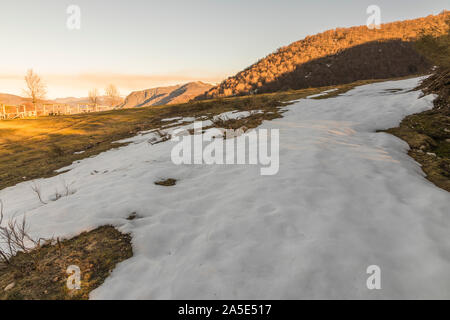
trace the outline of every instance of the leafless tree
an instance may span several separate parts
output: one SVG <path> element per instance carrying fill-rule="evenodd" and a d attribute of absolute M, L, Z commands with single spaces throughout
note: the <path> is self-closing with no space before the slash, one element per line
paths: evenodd
<path fill-rule="evenodd" d="M 35 73 L 34 73 L 32 69 L 29 69 L 25 77 L 25 80 L 27 88 L 23 90 L 25 94 L 28 98 L 30 98 L 32 103 L 36 108 L 36 105 L 39 101 L 40 100 L 44 99 L 47 93 L 47 89 L 45 84 L 41 78 Z"/>
<path fill-rule="evenodd" d="M 105 94 L 107 98 L 110 105 L 111 106 L 115 106 L 119 104 L 121 100 L 119 92 L 116 86 L 112 84 L 111 84 L 107 86 L 105 90 Z"/>
<path fill-rule="evenodd" d="M 99 102 L 99 92 L 97 88 L 95 88 L 89 91 L 89 99 L 92 104 L 97 105 Z"/>

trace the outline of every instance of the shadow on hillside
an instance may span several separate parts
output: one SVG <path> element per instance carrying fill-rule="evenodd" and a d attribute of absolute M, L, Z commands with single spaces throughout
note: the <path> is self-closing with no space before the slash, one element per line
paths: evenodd
<path fill-rule="evenodd" d="M 137 104 L 136 107 L 145 107 L 143 106 L 151 105 L 153 101 L 158 99 L 158 98 L 162 97 L 167 94 L 165 93 L 156 94 L 158 93 L 155 94 L 149 98 L 145 100 L 141 103 Z"/>
<path fill-rule="evenodd" d="M 416 50 L 413 43 L 399 40 L 389 40 L 387 41 L 378 41 L 370 42 L 344 50 L 336 54 L 316 59 L 298 66 L 294 71 L 284 74 L 271 82 L 265 83 L 257 89 L 257 93 L 303 89 L 305 88 L 345 84 L 360 80 L 393 78 L 425 73 L 430 70 L 431 64 L 421 55 Z"/>
<path fill-rule="evenodd" d="M 173 91 L 166 97 L 160 100 L 156 105 L 165 105 L 169 103 L 174 99 L 179 96 L 180 96 L 186 92 L 187 90 L 185 86 L 183 86 Z"/>

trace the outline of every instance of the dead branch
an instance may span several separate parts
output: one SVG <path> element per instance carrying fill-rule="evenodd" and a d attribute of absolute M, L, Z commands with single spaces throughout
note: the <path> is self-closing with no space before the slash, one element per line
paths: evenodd
<path fill-rule="evenodd" d="M 41 194 L 41 191 L 40 186 L 38 186 L 33 180 L 33 185 L 31 187 L 32 189 L 36 194 L 39 200 L 42 204 L 47 204 L 47 203 L 43 201 Z"/>

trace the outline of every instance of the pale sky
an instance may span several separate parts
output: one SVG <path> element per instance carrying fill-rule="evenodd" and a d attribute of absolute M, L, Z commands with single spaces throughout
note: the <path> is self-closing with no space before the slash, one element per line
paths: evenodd
<path fill-rule="evenodd" d="M 198 80 L 215 83 L 241 70 L 280 47 L 303 38 L 332 28 L 364 25 L 367 19 L 366 8 L 373 3 L 381 7 L 382 23 L 415 18 L 437 13 L 449 8 L 449 0 L 368 0 L 191 0 L 34 0 L 0 0 L 0 93 L 22 94 L 23 77 L 27 69 L 32 68 L 43 77 L 48 85 L 48 97 L 86 96 L 89 89 L 96 87 L 102 89 L 110 83 L 116 84 L 124 96 L 131 91 L 159 86 Z M 81 11 L 81 30 L 69 30 L 66 25 L 69 15 L 66 11 L 69 5 L 78 5 Z"/>

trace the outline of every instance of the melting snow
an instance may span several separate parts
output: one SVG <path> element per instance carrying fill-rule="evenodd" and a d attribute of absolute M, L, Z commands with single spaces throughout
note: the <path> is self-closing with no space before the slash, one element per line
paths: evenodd
<path fill-rule="evenodd" d="M 264 122 L 262 128 L 280 129 L 280 172 L 274 176 L 260 176 L 258 166 L 240 165 L 221 166 L 191 165 L 174 166 L 170 159 L 171 141 L 150 145 L 142 135 L 135 136 L 134 143 L 75 163 L 66 169 L 72 169 L 58 176 L 37 181 L 46 200 L 58 189 L 73 182 L 74 194 L 43 205 L 31 191 L 31 181 L 0 191 L 0 197 L 5 203 L 6 217 L 26 215 L 33 234 L 41 236 L 71 236 L 104 224 L 113 224 L 122 231 L 132 233 L 134 257 L 119 264 L 102 286 L 91 293 L 91 298 L 100 299 L 188 299 L 197 298 L 218 299 L 289 298 L 450 298 L 450 195 L 427 181 L 419 165 L 407 155 L 408 145 L 394 136 L 374 131 L 395 126 L 407 115 L 432 108 L 432 97 L 419 98 L 419 92 L 407 92 L 417 85 L 419 78 L 361 86 L 335 98 L 321 100 L 303 99 L 287 107 L 283 118 Z M 370 264 L 381 267 L 381 290 L 368 290 L 366 269 Z M 176 178 L 178 185 L 171 187 L 156 186 L 153 182 L 162 178 Z M 393 88 L 401 88 L 406 90 L 380 98 L 381 93 Z M 125 219 L 134 211 L 140 217 L 131 221 Z"/>
<path fill-rule="evenodd" d="M 314 98 L 318 97 L 327 95 L 327 94 L 338 90 L 337 88 L 333 88 L 333 89 L 326 90 L 318 94 L 311 95 L 306 98 L 308 99 Z"/>

